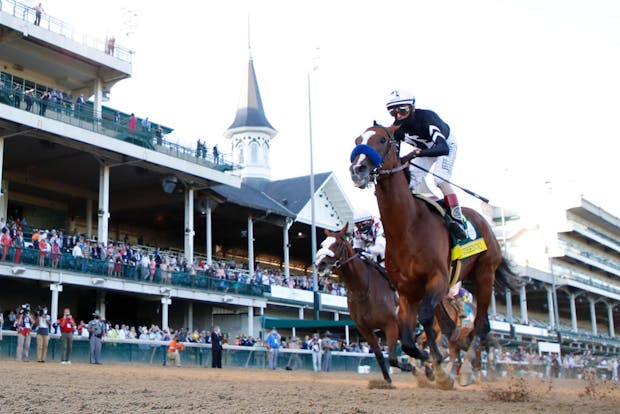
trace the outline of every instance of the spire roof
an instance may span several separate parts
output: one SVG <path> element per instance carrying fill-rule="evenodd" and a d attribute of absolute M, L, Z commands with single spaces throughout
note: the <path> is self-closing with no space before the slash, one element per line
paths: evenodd
<path fill-rule="evenodd" d="M 235 119 L 227 131 L 239 128 L 252 127 L 259 127 L 271 129 L 276 132 L 267 119 L 265 114 L 257 81 L 252 57 L 250 56 L 248 64 L 248 75 L 247 82 L 243 84 L 242 91 L 240 96 L 239 105 Z"/>

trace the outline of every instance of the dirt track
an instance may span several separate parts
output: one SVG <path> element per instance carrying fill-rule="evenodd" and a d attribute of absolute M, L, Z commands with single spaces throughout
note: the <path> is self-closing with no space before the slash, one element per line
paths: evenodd
<path fill-rule="evenodd" d="M 581 380 L 555 380 L 551 383 L 538 379 L 528 379 L 524 388 L 529 397 L 528 402 L 504 402 L 492 396 L 492 391 L 505 390 L 511 381 L 505 378 L 491 384 L 482 384 L 452 391 L 441 391 L 418 388 L 416 380 L 409 374 L 394 373 L 394 389 L 369 389 L 369 381 L 381 379 L 379 374 L 362 375 L 355 373 L 329 372 L 248 370 L 233 368 L 215 369 L 117 365 L 96 366 L 85 364 L 61 365 L 57 363 L 22 363 L 2 361 L 0 365 L 0 413 L 62 413 L 93 412 L 116 413 L 122 412 L 177 413 L 199 412 L 230 413 L 412 413 L 492 414 L 525 413 L 575 413 L 618 414 L 620 410 L 620 385 L 599 382 L 594 396 L 584 396 L 588 382 Z"/>

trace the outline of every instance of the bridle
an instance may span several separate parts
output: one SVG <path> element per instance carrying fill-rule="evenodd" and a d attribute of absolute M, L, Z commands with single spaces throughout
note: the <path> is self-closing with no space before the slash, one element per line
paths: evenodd
<path fill-rule="evenodd" d="M 384 156 L 390 152 L 394 145 L 397 155 L 400 151 L 400 141 L 396 140 L 386 127 L 375 122 L 374 127 L 383 131 L 389 140 L 388 149 L 383 157 L 373 148 L 366 144 L 359 144 L 353 151 L 352 156 L 362 153 L 366 155 L 375 166 L 369 173 L 369 179 L 373 181 L 376 184 L 379 177 L 385 175 L 391 175 L 404 170 L 409 167 L 409 161 L 403 163 L 396 167 L 388 169 L 382 168 L 383 164 Z"/>
<path fill-rule="evenodd" d="M 334 257 L 338 257 L 333 263 L 327 264 L 330 270 L 335 268 L 338 269 L 344 265 L 355 259 L 359 254 L 356 254 L 349 256 L 348 251 L 345 240 L 341 238 L 339 249 L 334 253 Z M 335 240 L 340 240 L 337 236 Z M 342 257 L 345 257 L 345 259 L 341 260 Z"/>

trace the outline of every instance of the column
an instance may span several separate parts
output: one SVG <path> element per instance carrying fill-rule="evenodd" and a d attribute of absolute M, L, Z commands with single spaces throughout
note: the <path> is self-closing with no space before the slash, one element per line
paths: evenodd
<path fill-rule="evenodd" d="M 248 248 L 248 269 L 250 280 L 254 279 L 254 264 L 253 233 L 253 220 L 251 216 L 248 216 L 247 238 Z"/>
<path fill-rule="evenodd" d="M 103 87 L 101 78 L 96 78 L 94 82 L 94 94 L 93 111 L 94 111 L 93 115 L 94 119 L 100 120 L 102 117 L 102 111 L 103 91 Z"/>
<path fill-rule="evenodd" d="M 193 332 L 194 328 L 193 327 L 193 301 L 192 303 L 191 301 L 187 303 L 186 312 L 186 320 L 185 324 L 188 328 L 188 331 Z"/>
<path fill-rule="evenodd" d="M 507 315 L 506 316 L 508 323 L 513 324 L 512 301 L 511 293 L 510 289 L 506 289 L 505 293 L 506 305 L 506 311 Z"/>
<path fill-rule="evenodd" d="M 554 309 L 553 292 L 553 288 L 550 286 L 545 286 L 547 293 L 548 314 L 549 326 L 553 328 L 555 328 L 556 324 L 555 325 Z"/>
<path fill-rule="evenodd" d="M 284 271 L 286 278 L 290 278 L 290 262 L 289 251 L 290 247 L 289 234 L 289 230 L 293 222 L 293 220 L 287 217 L 285 220 L 285 224 L 283 228 L 283 241 L 284 247 L 283 245 L 284 263 Z"/>
<path fill-rule="evenodd" d="M 0 216 L 6 220 L 7 216 L 8 204 L 8 187 L 6 181 L 2 178 L 3 172 L 4 147 L 5 138 L 0 136 L 0 181 L 1 185 L 0 192 L 1 197 L 0 204 Z"/>
<path fill-rule="evenodd" d="M 494 320 L 497 314 L 496 305 L 495 291 L 496 290 L 492 289 L 491 302 L 491 313 Z"/>
<path fill-rule="evenodd" d="M 576 295 L 570 292 L 569 297 L 570 308 L 571 318 L 571 329 L 574 333 L 578 331 L 577 319 L 576 306 L 575 299 L 576 301 Z"/>
<path fill-rule="evenodd" d="M 87 239 L 92 239 L 93 215 L 93 200 L 91 199 L 87 199 L 86 202 L 85 222 L 86 230 L 86 235 Z"/>
<path fill-rule="evenodd" d="M 163 297 L 161 298 L 162 308 L 162 324 L 161 329 L 169 328 L 168 323 L 168 310 L 170 303 L 171 305 L 171 301 L 170 297 Z"/>
<path fill-rule="evenodd" d="M 49 314 L 52 322 L 58 321 L 58 304 L 59 292 L 62 292 L 63 288 L 61 284 L 57 283 L 51 283 L 50 286 L 50 291 L 52 292 L 51 297 L 51 305 Z"/>
<path fill-rule="evenodd" d="M 591 322 L 591 331 L 592 335 L 597 335 L 596 314 L 595 307 L 595 303 L 594 299 L 589 297 L 588 299 L 589 303 Z"/>
<path fill-rule="evenodd" d="M 206 228 L 205 232 L 206 236 L 206 257 L 207 265 L 212 266 L 212 209 L 215 203 L 208 199 L 206 201 L 205 217 L 206 223 Z"/>
<path fill-rule="evenodd" d="M 185 219 L 184 244 L 184 255 L 189 265 L 193 263 L 194 237 L 195 232 L 194 229 L 194 188 L 187 188 L 184 193 L 185 201 L 184 205 L 185 209 L 184 213 Z"/>
<path fill-rule="evenodd" d="M 304 309 L 305 308 L 302 307 L 298 308 L 298 318 L 299 320 L 303 320 L 304 318 Z M 295 336 L 296 336 L 296 330 L 294 326 L 292 329 L 292 335 Z"/>
<path fill-rule="evenodd" d="M 520 309 L 521 323 L 525 325 L 529 324 L 527 308 L 527 301 L 526 290 L 525 285 L 524 285 L 520 287 Z"/>
<path fill-rule="evenodd" d="M 614 322 L 613 311 L 613 304 L 608 302 L 605 304 L 607 305 L 608 317 L 608 323 L 609 335 L 611 338 L 615 338 Z"/>
<path fill-rule="evenodd" d="M 107 244 L 109 238 L 108 234 L 109 232 L 108 228 L 109 224 L 109 181 L 110 168 L 108 165 L 102 164 L 99 171 L 99 197 L 98 220 L 98 230 L 97 234 L 98 242 L 103 242 Z"/>
<path fill-rule="evenodd" d="M 250 336 L 254 336 L 254 332 L 253 331 L 254 325 L 253 321 L 254 317 L 254 311 L 253 306 L 248 306 L 248 309 L 247 314 L 248 320 L 247 335 Z"/>
<path fill-rule="evenodd" d="M 0 216 L 6 220 L 8 215 L 8 210 L 9 188 L 9 183 L 7 180 L 1 179 L 0 198 Z M 0 163 L 0 168 L 2 168 L 2 163 Z M 0 172 L 0 177 L 2 175 Z"/>
<path fill-rule="evenodd" d="M 106 296 L 106 292 L 102 290 L 98 292 L 98 301 L 97 309 L 100 311 L 101 319 L 105 319 L 106 311 L 106 304 L 105 300 Z"/>

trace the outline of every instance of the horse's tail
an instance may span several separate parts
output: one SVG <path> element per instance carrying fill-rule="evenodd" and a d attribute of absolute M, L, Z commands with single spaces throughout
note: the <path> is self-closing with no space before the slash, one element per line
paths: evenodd
<path fill-rule="evenodd" d="M 502 257 L 502 260 L 498 268 L 496 269 L 494 287 L 496 291 L 504 291 L 509 288 L 512 291 L 518 291 L 523 284 L 523 282 L 518 274 L 513 270 L 511 265 L 506 257 Z"/>

